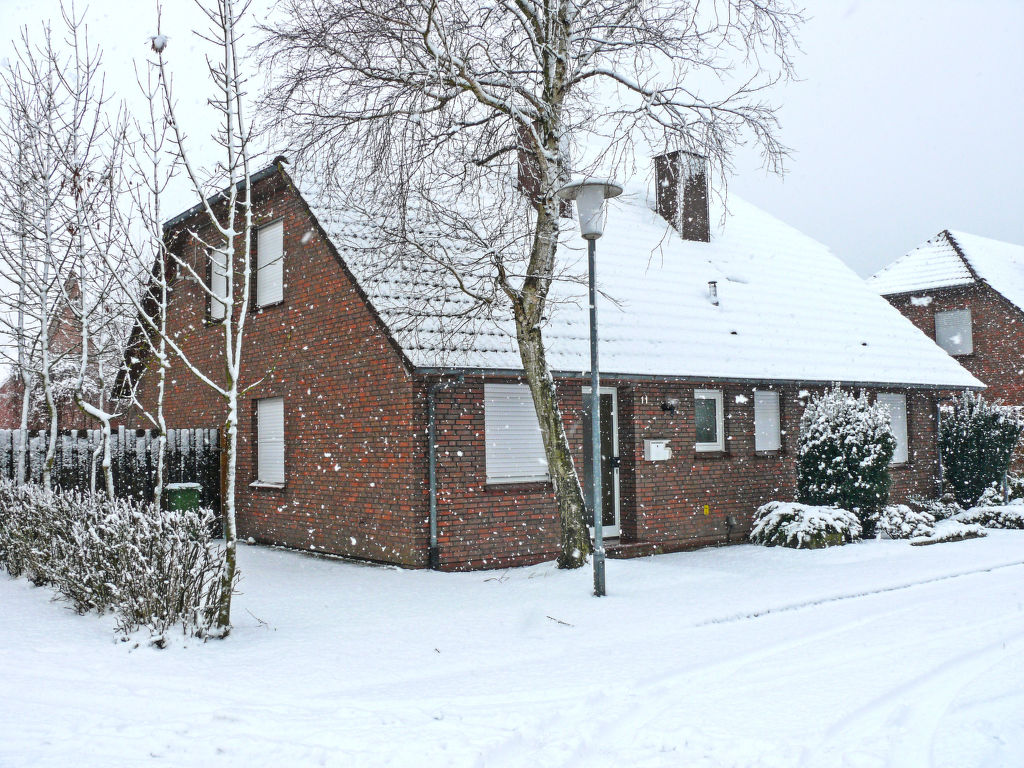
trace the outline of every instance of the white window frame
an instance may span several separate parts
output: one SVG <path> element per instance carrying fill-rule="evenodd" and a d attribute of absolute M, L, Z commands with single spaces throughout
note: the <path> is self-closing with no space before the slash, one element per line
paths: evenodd
<path fill-rule="evenodd" d="M 781 450 L 782 445 L 781 432 L 781 407 L 779 394 L 778 390 L 764 390 L 754 389 L 754 428 L 755 452 L 771 452 Z M 764 423 L 759 423 L 759 415 L 764 412 L 758 409 L 762 404 L 771 410 L 771 418 Z"/>
<path fill-rule="evenodd" d="M 257 477 L 254 485 L 280 487 L 284 485 L 286 476 L 285 405 L 285 397 L 271 397 L 257 400 L 256 431 Z M 277 409 L 279 409 L 280 434 L 276 435 L 265 431 L 273 428 Z M 268 465 L 272 459 L 278 459 L 273 465 Z M 277 465 L 281 468 L 279 472 L 274 471 Z"/>
<path fill-rule="evenodd" d="M 961 309 L 936 312 L 934 316 L 935 328 L 935 342 L 951 356 L 969 355 L 973 353 L 973 319 L 970 307 Z M 960 329 L 961 343 L 948 346 L 942 341 L 951 338 L 949 334 L 940 334 L 940 322 L 952 323 L 958 318 L 962 324 L 966 318 L 966 329 Z"/>
<path fill-rule="evenodd" d="M 716 403 L 716 429 L 718 440 L 714 442 L 695 442 L 695 451 L 700 452 L 720 452 L 725 450 L 724 396 L 722 390 L 696 389 L 694 393 L 694 424 L 696 433 L 696 400 L 711 399 Z"/>
<path fill-rule="evenodd" d="M 547 482 L 549 478 L 547 463 L 538 419 L 530 390 L 526 384 L 484 383 L 484 420 L 486 483 L 490 485 L 536 482 Z"/>
<path fill-rule="evenodd" d="M 906 464 L 909 460 L 909 436 L 907 406 L 907 398 L 905 394 L 899 393 L 879 393 L 876 399 L 877 403 L 884 406 L 889 412 L 890 423 L 897 444 L 890 464 Z M 893 407 L 894 403 L 897 407 L 894 411 Z M 897 418 L 901 422 L 897 424 Z"/>
<path fill-rule="evenodd" d="M 256 297 L 255 305 L 257 309 L 278 304 L 284 301 L 283 267 L 284 253 L 284 242 L 283 219 L 279 219 L 258 228 L 256 234 Z M 275 236 L 279 233 L 280 247 L 275 257 L 270 263 L 266 262 L 266 254 L 270 253 L 268 242 L 271 236 Z"/>
<path fill-rule="evenodd" d="M 227 316 L 228 271 L 227 254 L 217 249 L 211 249 L 206 252 L 209 265 L 209 280 L 208 313 L 211 322 L 223 322 Z"/>

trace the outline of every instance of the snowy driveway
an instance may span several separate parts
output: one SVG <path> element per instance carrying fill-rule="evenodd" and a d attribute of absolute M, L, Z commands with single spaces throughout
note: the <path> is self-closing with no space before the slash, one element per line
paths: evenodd
<path fill-rule="evenodd" d="M 242 549 L 243 593 L 236 601 L 234 635 L 227 641 L 156 650 L 114 643 L 108 621 L 76 616 L 27 582 L 0 575 L 0 766 L 209 765 L 224 759 L 246 766 L 759 766 L 1024 766 L 1024 533 L 993 531 L 988 539 L 919 548 L 881 540 L 815 553 L 744 546 L 609 563 L 609 598 L 589 597 L 590 572 L 562 573 L 547 565 L 502 572 L 443 574 L 371 567 L 249 546 Z"/>

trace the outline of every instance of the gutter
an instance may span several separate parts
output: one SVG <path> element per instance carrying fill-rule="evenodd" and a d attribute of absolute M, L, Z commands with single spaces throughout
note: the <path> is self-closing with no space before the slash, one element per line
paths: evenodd
<path fill-rule="evenodd" d="M 428 445 L 429 501 L 429 525 L 430 529 L 429 548 L 429 569 L 438 570 L 440 565 L 438 538 L 436 451 L 436 396 L 437 392 L 457 386 L 464 382 L 464 376 L 460 374 L 455 379 L 446 381 L 438 381 L 428 387 Z"/>

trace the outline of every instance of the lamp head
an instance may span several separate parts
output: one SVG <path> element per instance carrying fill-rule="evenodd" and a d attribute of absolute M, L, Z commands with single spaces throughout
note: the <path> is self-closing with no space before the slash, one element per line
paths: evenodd
<path fill-rule="evenodd" d="M 616 182 L 609 179 L 595 179 L 585 178 L 573 181 L 557 190 L 556 195 L 562 199 L 576 201 L 582 237 L 589 240 L 601 238 L 604 222 L 603 211 L 605 199 L 615 197 L 622 193 L 622 187 Z"/>

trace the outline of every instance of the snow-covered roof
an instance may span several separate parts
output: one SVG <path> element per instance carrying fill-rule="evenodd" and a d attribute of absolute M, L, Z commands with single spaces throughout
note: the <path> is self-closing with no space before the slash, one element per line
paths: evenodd
<path fill-rule="evenodd" d="M 1013 304 L 1024 311 L 1024 246 L 1012 244 L 958 231 L 946 230 L 909 252 L 868 279 L 869 285 L 880 294 L 885 295 L 973 284 L 978 280 L 984 281 Z"/>
<path fill-rule="evenodd" d="M 710 243 L 684 241 L 653 209 L 653 198 L 643 184 L 633 184 L 610 204 L 604 237 L 597 241 L 598 287 L 606 295 L 598 300 L 600 365 L 603 374 L 765 381 L 837 381 L 951 387 L 984 386 L 871 289 L 824 246 L 732 194 L 728 199 L 728 216 L 712 210 L 712 235 Z M 457 290 L 411 328 L 397 319 L 403 308 L 438 277 L 436 272 L 384 274 L 360 268 L 360 259 L 346 246 L 345 217 L 331 216 L 327 208 L 318 206 L 315 194 L 305 193 L 307 202 L 414 366 L 427 369 L 445 367 L 520 371 L 521 365 L 511 321 L 494 320 L 483 332 L 451 332 L 468 301 L 459 301 Z M 554 283 L 545 337 L 552 371 L 575 374 L 589 370 L 589 325 L 585 286 L 574 280 Z M 586 245 L 573 221 L 565 222 L 559 253 L 567 272 L 586 274 Z M 717 282 L 718 305 L 709 300 L 709 281 Z"/>

